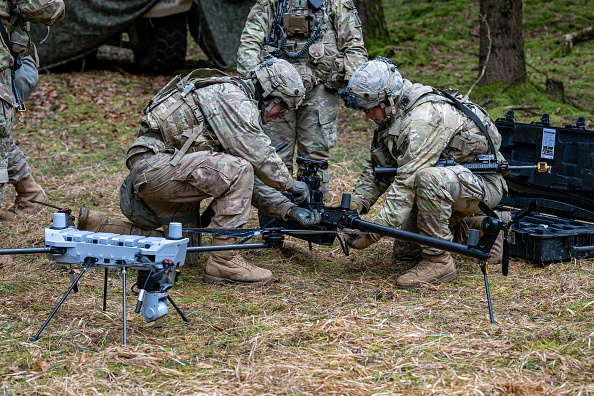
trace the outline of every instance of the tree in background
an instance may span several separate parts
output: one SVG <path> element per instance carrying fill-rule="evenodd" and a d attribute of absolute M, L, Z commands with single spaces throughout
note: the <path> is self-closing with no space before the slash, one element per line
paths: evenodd
<path fill-rule="evenodd" d="M 387 26 L 384 15 L 382 0 L 353 0 L 361 19 L 364 37 L 369 37 L 378 40 L 387 42 L 389 39 L 389 35 Z"/>
<path fill-rule="evenodd" d="M 484 85 L 494 82 L 503 82 L 512 83 L 524 80 L 526 72 L 522 30 L 522 0 L 480 0 L 480 39 L 479 62 L 479 84 Z"/>

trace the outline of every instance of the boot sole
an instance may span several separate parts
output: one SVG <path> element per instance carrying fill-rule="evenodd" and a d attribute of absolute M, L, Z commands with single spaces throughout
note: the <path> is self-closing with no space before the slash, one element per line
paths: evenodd
<path fill-rule="evenodd" d="M 424 284 L 428 284 L 435 285 L 449 282 L 453 281 L 458 278 L 458 272 L 456 268 L 455 270 L 450 273 L 445 275 L 438 279 L 427 282 L 405 283 L 407 284 L 395 282 L 395 286 L 400 289 L 411 289 L 416 288 Z"/>
<path fill-rule="evenodd" d="M 267 286 L 274 282 L 274 277 L 267 280 L 256 282 L 247 282 L 235 281 L 228 279 L 216 277 L 210 275 L 204 274 L 203 281 L 208 284 L 231 284 L 245 286 Z"/>

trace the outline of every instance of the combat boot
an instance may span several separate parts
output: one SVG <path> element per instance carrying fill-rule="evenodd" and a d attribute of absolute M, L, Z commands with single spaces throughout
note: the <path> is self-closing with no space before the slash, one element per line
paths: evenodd
<path fill-rule="evenodd" d="M 81 207 L 78 220 L 78 229 L 95 232 L 113 233 L 123 235 L 137 235 L 149 237 L 164 237 L 166 236 L 164 232 L 160 230 L 145 230 L 130 223 L 125 221 L 107 216 L 99 212 L 89 209 L 85 207 Z"/>
<path fill-rule="evenodd" d="M 501 231 L 498 236 L 493 245 L 490 252 L 491 257 L 489 260 L 489 264 L 497 264 L 501 262 L 503 255 L 503 231 Z M 483 221 L 487 216 L 481 215 L 483 216 L 473 216 L 466 218 L 466 223 L 470 229 L 479 229 L 479 238 L 483 236 L 483 232 L 481 226 Z M 497 212 L 498 217 L 502 220 L 507 223 L 511 220 L 511 212 L 506 211 L 504 212 Z"/>
<path fill-rule="evenodd" d="M 36 183 L 32 175 L 27 177 L 14 184 L 17 195 L 14 205 L 5 212 L 0 215 L 0 221 L 14 221 L 17 217 L 36 213 L 40 210 L 40 206 L 29 201 L 33 200 L 45 203 L 49 202 L 48 198 L 41 187 Z"/>
<path fill-rule="evenodd" d="M 406 289 L 416 287 L 423 283 L 430 284 L 437 284 L 449 282 L 455 280 L 458 276 L 458 272 L 456 268 L 454 259 L 448 251 L 441 254 L 434 256 L 423 254 L 422 260 L 413 268 L 398 278 L 395 285 L 399 288 Z"/>
<path fill-rule="evenodd" d="M 265 286 L 273 282 L 274 278 L 271 271 L 256 266 L 249 263 L 240 255 L 234 251 L 229 250 L 223 251 L 212 251 L 207 261 L 204 276 L 204 282 L 213 284 L 220 283 L 232 283 L 246 285 Z M 237 238 L 230 238 L 224 239 L 217 236 L 213 236 L 212 246 L 217 246 L 234 244 Z"/>

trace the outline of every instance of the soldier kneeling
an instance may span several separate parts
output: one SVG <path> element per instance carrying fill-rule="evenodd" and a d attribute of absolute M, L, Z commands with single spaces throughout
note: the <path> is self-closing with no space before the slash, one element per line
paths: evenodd
<path fill-rule="evenodd" d="M 283 116 L 287 110 L 297 108 L 303 99 L 305 90 L 298 72 L 288 62 L 270 57 L 257 67 L 246 80 L 232 77 L 216 70 L 198 69 L 182 79 L 178 76 L 166 85 L 149 103 L 145 111 L 138 137 L 127 153 L 126 164 L 130 172 L 122 187 L 120 198 L 122 211 L 133 223 L 112 220 L 83 207 L 79 221 L 79 228 L 102 232 L 146 234 L 173 221 L 182 222 L 186 228 L 199 226 L 199 202 L 205 199 L 214 198 L 211 208 L 215 211 L 211 221 L 212 228 L 240 228 L 248 221 L 252 198 L 254 203 L 263 202 L 257 198 L 262 188 L 269 186 L 279 191 L 291 193 L 298 204 L 308 197 L 307 185 L 294 179 L 270 143 L 270 139 L 262 132 L 261 124 Z M 238 254 L 228 250 L 211 252 L 205 268 L 204 281 L 208 283 L 226 282 L 255 285 L 267 285 L 275 279 L 270 271 L 250 264 Z M 313 225 L 316 221 L 314 213 L 291 204 L 279 206 L 275 215 L 283 220 L 293 218 L 305 226 Z M 214 234 L 213 245 L 227 245 L 235 243 L 235 238 Z"/>

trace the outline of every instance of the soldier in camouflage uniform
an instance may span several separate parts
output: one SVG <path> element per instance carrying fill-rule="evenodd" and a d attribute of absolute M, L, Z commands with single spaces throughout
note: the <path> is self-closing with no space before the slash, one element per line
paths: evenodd
<path fill-rule="evenodd" d="M 259 186 L 254 187 L 254 175 L 267 186 L 293 194 L 299 204 L 309 195 L 306 183 L 295 181 L 261 129 L 260 119 L 265 123 L 283 116 L 286 110 L 296 108 L 302 101 L 304 90 L 299 74 L 288 62 L 269 57 L 244 80 L 223 75 L 209 78 L 200 77 L 206 70 L 196 70 L 182 80 L 177 77 L 156 95 L 146 108 L 138 138 L 128 151 L 126 163 L 131 172 L 128 179 L 136 195 L 159 222 L 157 223 L 124 209 L 130 205 L 131 197 L 121 194 L 121 206 L 125 215 L 134 221 L 134 225 L 146 229 L 173 221 L 188 222 L 197 218 L 200 200 L 214 198 L 212 228 L 240 228 L 248 221 L 252 194 L 259 195 Z M 263 286 L 273 281 L 272 273 L 268 270 L 251 265 L 233 251 L 216 251 L 211 253 L 206 265 L 204 279 L 208 283 L 230 282 Z M 309 227 L 319 220 L 313 212 L 295 206 L 286 215 Z M 103 225 L 98 218 L 89 219 L 88 211 L 79 218 L 79 228 L 97 230 L 97 225 Z M 235 238 L 213 235 L 213 245 L 227 245 L 235 242 Z"/>
<path fill-rule="evenodd" d="M 479 117 L 488 132 L 489 140 L 479 126 L 440 91 L 428 86 L 413 83 L 403 78 L 389 59 L 379 58 L 363 65 L 354 73 L 348 85 L 341 93 L 347 107 L 362 110 L 375 124 L 371 155 L 360 176 L 352 197 L 352 208 L 365 214 L 383 193 L 387 193 L 385 202 L 375 222 L 390 227 L 404 227 L 424 235 L 449 241 L 453 239 L 450 227 L 468 216 L 481 211 L 477 205 L 482 201 L 493 207 L 499 202 L 507 187 L 502 174 L 474 174 L 462 165 L 439 167 L 435 166 L 439 159 L 451 159 L 457 164 L 474 162 L 477 155 L 488 154 L 494 149 L 499 160 L 504 159 L 499 152 L 501 137 L 488 113 L 465 97 L 458 96 L 458 100 Z M 440 283 L 456 280 L 457 272 L 454 260 L 449 252 L 430 247 L 422 247 L 422 261 L 397 279 L 396 285 L 401 288 L 410 288 L 422 283 Z M 376 179 L 373 170 L 375 166 L 398 168 L 396 177 Z M 363 249 L 380 239 L 378 234 L 371 234 L 352 242 L 355 249 Z"/>
<path fill-rule="evenodd" d="M 0 16 L 2 24 L 2 30 L 0 52 L 0 100 L 2 104 L 2 112 L 0 116 L 0 203 L 1 203 L 6 183 L 9 181 L 8 172 L 8 154 L 10 150 L 11 142 L 10 135 L 12 131 L 14 119 L 14 108 L 19 105 L 13 90 L 13 71 L 18 67 L 19 58 L 29 55 L 34 48 L 30 40 L 28 32 L 28 22 L 51 25 L 63 19 L 65 7 L 63 0 L 21 0 L 17 2 L 8 0 L 0 0 Z"/>
<path fill-rule="evenodd" d="M 10 221 L 15 219 L 19 216 L 35 213 L 39 210 L 39 206 L 29 201 L 34 200 L 39 202 L 48 203 L 49 201 L 43 190 L 36 182 L 33 177 L 31 168 L 26 160 L 26 156 L 14 142 L 12 135 L 9 139 L 11 143 L 7 161 L 8 165 L 8 173 L 9 183 L 13 185 L 17 194 L 14 205 L 5 212 L 0 214 L 0 221 Z M 15 85 L 21 99 L 24 103 L 30 95 L 36 88 L 39 78 L 38 70 L 35 61 L 32 56 L 27 56 L 21 59 L 21 65 L 15 72 Z"/>
<path fill-rule="evenodd" d="M 367 60 L 367 54 L 362 37 L 361 22 L 352 0 L 258 0 L 251 10 L 242 34 L 238 54 L 237 70 L 243 75 L 249 74 L 266 55 L 271 53 L 292 63 L 300 73 L 307 91 L 304 101 L 297 110 L 288 112 L 283 119 L 273 121 L 264 126 L 264 131 L 270 138 L 274 147 L 286 141 L 287 146 L 279 152 L 289 170 L 293 170 L 293 157 L 296 144 L 298 155 L 311 159 L 324 161 L 329 159 L 329 150 L 336 145 L 339 104 L 337 89 L 342 87 L 356 69 Z M 330 177 L 328 169 L 319 171 L 322 182 L 321 189 L 327 194 Z M 281 197 L 272 189 L 265 189 L 267 200 L 282 201 Z"/>

